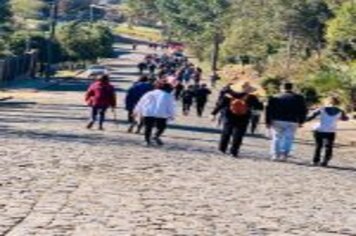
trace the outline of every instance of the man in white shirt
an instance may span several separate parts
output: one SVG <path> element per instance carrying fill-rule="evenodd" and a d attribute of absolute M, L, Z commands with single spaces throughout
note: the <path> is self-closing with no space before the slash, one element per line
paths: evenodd
<path fill-rule="evenodd" d="M 160 138 L 166 129 L 168 120 L 174 120 L 175 116 L 175 100 L 172 94 L 173 89 L 171 85 L 167 83 L 160 83 L 155 90 L 147 93 L 142 97 L 136 106 L 134 110 L 134 114 L 136 118 L 141 117 L 143 118 L 145 126 L 145 139 L 147 146 L 151 146 L 152 133 L 154 128 L 158 129 L 155 134 L 154 139 L 157 145 L 161 146 L 164 144 Z"/>

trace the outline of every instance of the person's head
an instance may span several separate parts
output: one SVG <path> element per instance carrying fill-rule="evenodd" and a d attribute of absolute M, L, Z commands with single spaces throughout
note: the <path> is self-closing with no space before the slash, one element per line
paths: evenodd
<path fill-rule="evenodd" d="M 166 82 L 168 81 L 161 81 L 157 83 L 156 88 L 165 92 L 170 93 L 173 91 L 173 86 L 170 84 Z"/>
<path fill-rule="evenodd" d="M 193 90 L 194 89 L 194 85 L 189 85 L 188 88 L 189 90 Z"/>
<path fill-rule="evenodd" d="M 326 98 L 325 101 L 325 105 L 330 106 L 340 106 L 341 102 L 339 98 L 336 96 L 330 96 Z"/>
<path fill-rule="evenodd" d="M 201 88 L 207 88 L 207 84 L 203 83 L 202 85 L 201 83 Z"/>
<path fill-rule="evenodd" d="M 287 82 L 282 85 L 282 89 L 286 92 L 292 92 L 294 88 L 294 87 L 293 83 L 289 82 Z"/>
<path fill-rule="evenodd" d="M 148 82 L 149 80 L 148 76 L 146 75 L 141 76 L 138 81 L 139 82 Z"/>
<path fill-rule="evenodd" d="M 108 83 L 110 79 L 109 80 L 109 76 L 104 74 L 105 75 L 98 75 L 97 80 L 102 83 Z"/>
<path fill-rule="evenodd" d="M 242 92 L 247 93 L 252 93 L 256 91 L 256 88 L 252 86 L 249 82 L 244 82 L 246 83 L 242 84 L 241 89 L 242 87 Z"/>

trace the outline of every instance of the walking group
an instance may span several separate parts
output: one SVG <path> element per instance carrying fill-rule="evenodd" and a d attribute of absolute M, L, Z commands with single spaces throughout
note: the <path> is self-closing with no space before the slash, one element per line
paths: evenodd
<path fill-rule="evenodd" d="M 319 121 L 314 130 L 314 136 L 316 145 L 313 160 L 314 165 L 327 166 L 332 158 L 338 120 L 347 120 L 346 113 L 340 108 L 340 102 L 337 97 L 331 96 L 325 100 L 325 104 L 308 115 L 308 108 L 304 97 L 296 92 L 292 83 L 285 83 L 280 94 L 269 98 L 264 105 L 256 94 L 256 89 L 248 82 L 244 82 L 240 88 L 235 88 L 233 83 L 229 84 L 221 90 L 214 108 L 211 113 L 213 121 L 218 120 L 222 127 L 219 149 L 222 153 L 231 155 L 235 158 L 239 157 L 241 148 L 249 126 L 251 133 L 255 133 L 264 110 L 266 127 L 270 131 L 271 141 L 271 161 L 285 161 L 290 157 L 295 139 L 297 129 L 307 122 L 319 117 Z M 167 122 L 175 120 L 177 101 L 181 101 L 182 105 L 183 115 L 188 116 L 192 105 L 196 103 L 197 117 L 202 117 L 211 91 L 206 84 L 202 83 L 202 70 L 189 62 L 187 58 L 179 54 L 165 55 L 159 56 L 155 54 L 147 56 L 138 66 L 141 76 L 128 91 L 125 100 L 125 107 L 128 113 L 128 119 L 129 125 L 128 132 L 140 133 L 144 128 L 144 138 L 147 146 L 157 145 L 161 147 L 164 143 L 161 138 L 167 127 Z M 115 109 L 116 105 L 115 88 L 110 84 L 108 76 L 102 75 L 90 86 L 86 94 L 86 101 L 92 110 L 91 119 L 87 126 L 88 130 L 92 128 L 98 119 L 100 130 L 104 129 L 105 113 L 111 107 Z M 144 74 L 146 70 L 150 72 L 146 75 Z"/>

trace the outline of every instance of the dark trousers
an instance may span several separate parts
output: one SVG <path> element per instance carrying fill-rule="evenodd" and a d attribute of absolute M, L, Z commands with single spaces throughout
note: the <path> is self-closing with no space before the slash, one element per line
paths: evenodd
<path fill-rule="evenodd" d="M 103 127 L 103 125 L 105 121 L 105 116 L 107 109 L 107 107 L 92 107 L 91 118 L 91 123 L 95 123 L 97 120 L 98 115 L 99 117 L 99 127 Z"/>
<path fill-rule="evenodd" d="M 197 101 L 196 105 L 197 107 L 197 113 L 200 118 L 202 116 L 205 109 L 206 103 L 208 102 L 204 101 Z"/>
<path fill-rule="evenodd" d="M 137 126 L 137 128 L 136 133 L 140 133 L 143 126 L 144 125 L 142 120 L 138 121 L 136 121 L 133 115 L 133 111 L 128 111 L 128 117 L 129 127 L 128 132 L 133 132 L 135 127 Z"/>
<path fill-rule="evenodd" d="M 256 131 L 259 123 L 260 121 L 260 115 L 252 115 L 250 119 L 250 130 L 251 134 L 255 134 Z"/>
<path fill-rule="evenodd" d="M 316 131 L 314 134 L 316 145 L 315 153 L 313 163 L 317 164 L 321 161 L 321 157 L 323 149 L 325 149 L 325 155 L 323 161 L 320 163 L 325 166 L 328 165 L 328 164 L 332 157 L 333 153 L 333 148 L 336 136 L 336 134 L 334 133 L 325 133 Z"/>
<path fill-rule="evenodd" d="M 161 118 L 150 117 L 146 117 L 144 118 L 145 132 L 145 139 L 147 143 L 150 143 L 151 141 L 153 129 L 156 128 L 155 138 L 159 138 L 164 132 L 167 126 L 167 119 Z"/>
<path fill-rule="evenodd" d="M 221 152 L 226 153 L 230 142 L 232 138 L 232 141 L 230 151 L 230 152 L 233 156 L 237 156 L 239 153 L 240 147 L 242 143 L 244 135 L 245 135 L 247 129 L 248 123 L 249 122 L 242 121 L 244 122 L 239 122 L 225 121 L 224 124 L 220 142 L 219 148 Z"/>
<path fill-rule="evenodd" d="M 192 105 L 192 102 L 184 102 L 183 100 L 183 113 L 185 114 L 189 113 L 190 109 Z"/>

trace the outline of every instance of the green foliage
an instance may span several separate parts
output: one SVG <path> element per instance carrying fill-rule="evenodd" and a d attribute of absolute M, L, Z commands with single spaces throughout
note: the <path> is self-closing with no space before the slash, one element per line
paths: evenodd
<path fill-rule="evenodd" d="M 20 18 L 38 18 L 41 10 L 43 10 L 46 5 L 45 4 L 42 0 L 10 0 L 11 10 L 14 16 Z"/>
<path fill-rule="evenodd" d="M 356 59 L 356 26 L 355 28 L 356 22 L 356 3 L 350 1 L 344 3 L 336 12 L 336 17 L 328 23 L 328 30 L 326 35 L 329 43 L 329 46 L 333 53 L 343 60 L 349 60 Z"/>
<path fill-rule="evenodd" d="M 8 0 L 0 0 L 0 25 L 6 22 L 9 18 L 11 14 L 10 12 Z"/>
<path fill-rule="evenodd" d="M 277 76 L 275 77 L 267 77 L 262 80 L 261 83 L 262 86 L 265 90 L 268 96 L 272 96 L 276 94 L 280 91 L 280 88 L 283 82 L 284 78 L 282 77 Z"/>
<path fill-rule="evenodd" d="M 66 56 L 71 60 L 77 61 L 78 60 L 85 60 L 94 61 L 101 57 L 107 57 L 111 55 L 112 51 L 112 46 L 114 41 L 113 36 L 110 30 L 106 27 L 102 25 L 98 24 L 93 25 L 82 23 L 70 23 L 61 27 L 57 35 L 58 40 L 62 47 Z"/>

